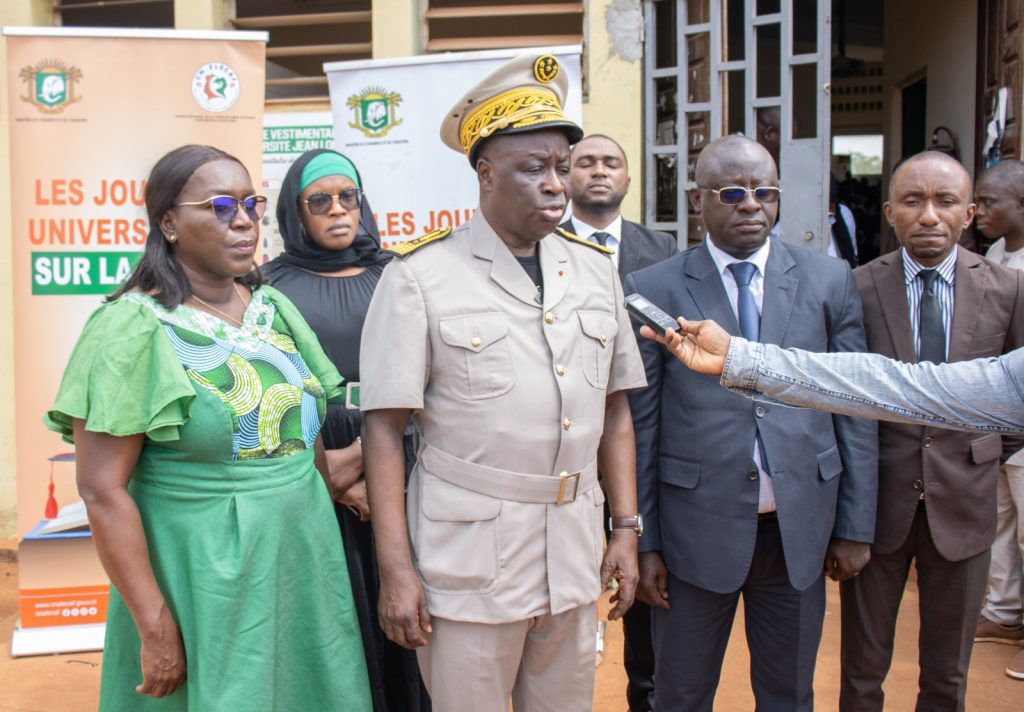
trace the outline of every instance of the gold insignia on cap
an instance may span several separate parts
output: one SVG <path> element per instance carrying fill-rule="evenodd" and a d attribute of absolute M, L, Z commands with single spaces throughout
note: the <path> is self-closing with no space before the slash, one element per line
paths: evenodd
<path fill-rule="evenodd" d="M 518 88 L 501 94 L 477 105 L 465 115 L 459 130 L 459 138 L 463 151 L 468 154 L 473 145 L 480 139 L 489 137 L 496 132 L 510 127 L 521 128 L 540 123 L 564 121 L 565 117 L 557 96 L 549 90 L 541 87 Z"/>
<path fill-rule="evenodd" d="M 555 227 L 555 233 L 568 240 L 574 243 L 583 245 L 591 248 L 608 255 L 616 254 L 614 250 L 600 244 L 583 239 L 561 227 Z"/>
<path fill-rule="evenodd" d="M 390 245 L 385 251 L 400 256 L 405 256 L 422 247 L 433 242 L 440 240 L 448 236 L 452 231 L 452 227 L 443 227 L 430 232 L 414 239 Z"/>
<path fill-rule="evenodd" d="M 474 169 L 478 158 L 477 152 L 484 141 L 497 135 L 529 132 L 549 128 L 561 130 L 572 145 L 582 138 L 582 129 L 565 114 L 564 107 L 570 92 L 568 73 L 561 71 L 560 61 L 550 54 L 529 53 L 516 56 L 498 67 L 469 90 L 455 104 L 442 121 L 440 132 L 442 141 L 449 147 L 466 155 Z"/>
<path fill-rule="evenodd" d="M 540 82 L 544 83 L 548 83 L 552 81 L 557 77 L 560 67 L 555 57 L 551 55 L 542 55 L 535 60 L 533 68 L 535 78 Z"/>

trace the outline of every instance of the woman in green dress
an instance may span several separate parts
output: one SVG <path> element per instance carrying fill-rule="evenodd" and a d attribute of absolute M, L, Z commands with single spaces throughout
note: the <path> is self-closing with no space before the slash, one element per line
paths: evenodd
<path fill-rule="evenodd" d="M 73 353 L 47 424 L 75 442 L 78 480 L 100 558 L 112 582 L 101 687 L 100 712 L 187 710 L 191 712 L 366 710 L 371 708 L 365 662 L 345 561 L 327 486 L 318 471 L 326 472 L 319 433 L 328 403 L 340 401 L 342 380 L 299 313 L 282 294 L 262 284 L 252 262 L 266 200 L 255 194 L 249 174 L 237 159 L 211 146 L 182 146 L 157 161 L 144 193 L 150 226 L 143 257 L 127 283 L 90 317 Z"/>

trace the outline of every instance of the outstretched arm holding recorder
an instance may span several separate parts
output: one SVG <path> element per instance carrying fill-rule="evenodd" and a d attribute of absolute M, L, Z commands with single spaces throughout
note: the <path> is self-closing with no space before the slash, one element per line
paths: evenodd
<path fill-rule="evenodd" d="M 720 375 L 723 387 L 750 397 L 766 397 L 781 403 L 824 410 L 845 415 L 958 429 L 1001 432 L 1024 432 L 1024 348 L 1000 357 L 936 365 L 930 363 L 906 364 L 875 354 L 845 353 L 815 353 L 752 342 L 727 334 L 715 321 L 688 321 L 679 317 L 679 330 L 659 334 L 647 326 L 641 327 L 640 334 L 665 345 L 676 358 L 692 370 L 709 375 Z"/>

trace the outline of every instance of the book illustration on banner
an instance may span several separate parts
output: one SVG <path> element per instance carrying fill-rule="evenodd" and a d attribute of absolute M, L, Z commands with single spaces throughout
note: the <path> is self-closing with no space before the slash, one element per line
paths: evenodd
<path fill-rule="evenodd" d="M 99 560 L 85 516 L 85 504 L 80 501 L 63 507 L 55 519 L 39 521 L 19 542 L 19 616 L 11 641 L 11 653 L 14 657 L 29 655 L 102 649 L 109 593 L 109 581 Z"/>
<path fill-rule="evenodd" d="M 50 468 L 48 490 L 48 495 L 44 511 L 44 519 L 52 519 L 58 516 L 58 504 L 55 495 L 54 472 L 54 462 L 74 462 L 76 455 L 72 452 L 68 452 L 49 456 Z"/>
<path fill-rule="evenodd" d="M 44 518 L 22 537 L 19 547 L 19 617 L 12 636 L 11 653 L 16 656 L 101 649 L 109 594 L 109 584 L 93 544 L 85 503 L 81 499 L 59 508 L 55 488 L 55 463 L 74 463 L 75 455 L 72 451 L 49 456 L 50 477 Z"/>
<path fill-rule="evenodd" d="M 40 536 L 65 532 L 88 532 L 90 528 L 84 501 L 79 500 L 60 509 L 57 515 L 33 530 L 34 533 Z"/>

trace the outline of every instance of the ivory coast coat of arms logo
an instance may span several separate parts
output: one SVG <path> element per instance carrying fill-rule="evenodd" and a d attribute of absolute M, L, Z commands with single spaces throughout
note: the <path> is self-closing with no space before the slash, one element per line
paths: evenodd
<path fill-rule="evenodd" d="M 19 75 L 26 85 L 27 95 L 20 96 L 22 100 L 35 105 L 40 112 L 50 114 L 60 113 L 69 105 L 81 101 L 82 97 L 75 94 L 76 83 L 83 78 L 82 70 L 69 66 L 60 60 L 45 59 L 35 65 L 22 68 Z"/>
<path fill-rule="evenodd" d="M 365 88 L 362 93 L 350 96 L 347 101 L 347 106 L 353 110 L 353 121 L 349 123 L 349 127 L 359 130 L 369 138 L 380 138 L 386 135 L 390 129 L 402 123 L 402 119 L 396 117 L 396 108 L 402 101 L 401 95 L 378 86 Z"/>

